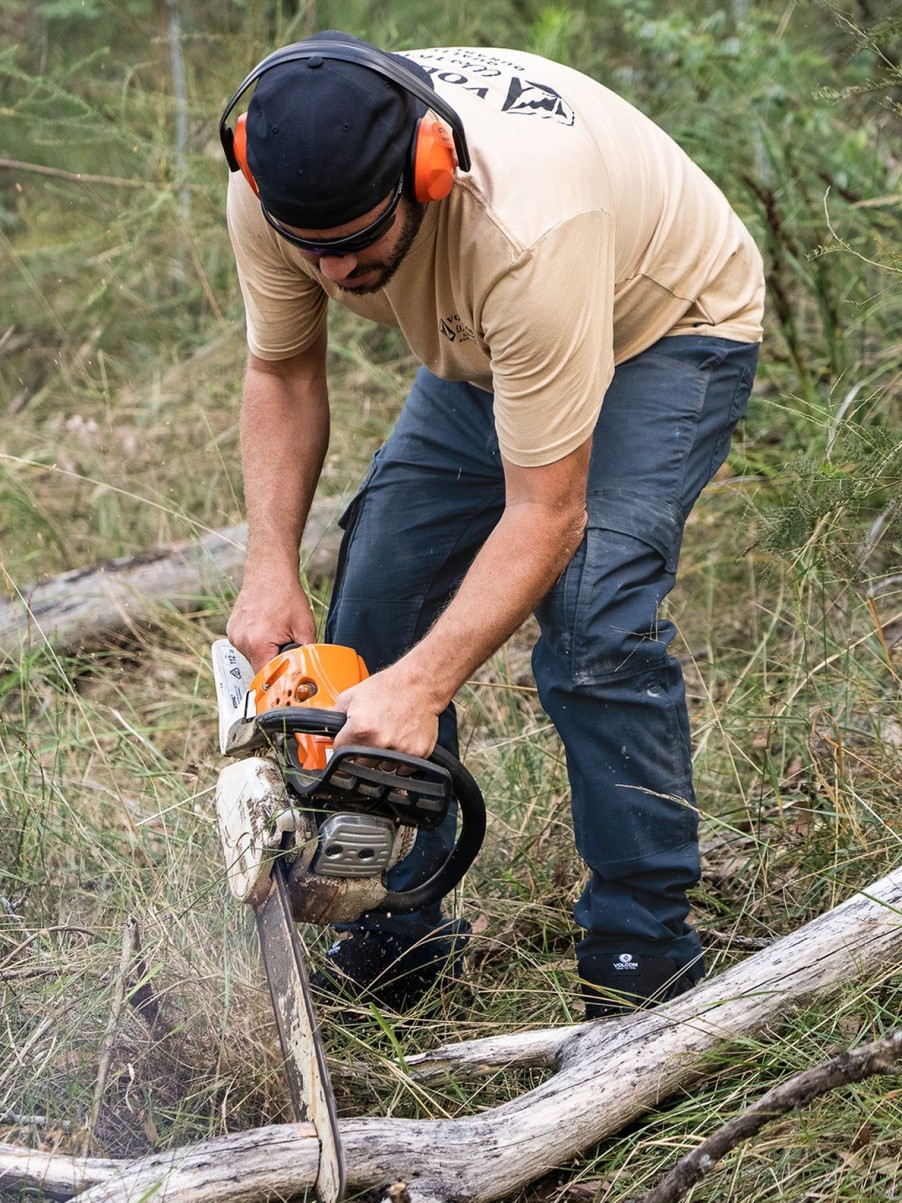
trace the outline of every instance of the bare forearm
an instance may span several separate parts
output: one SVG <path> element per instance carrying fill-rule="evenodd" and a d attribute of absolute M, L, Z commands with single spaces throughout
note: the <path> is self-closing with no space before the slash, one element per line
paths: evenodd
<path fill-rule="evenodd" d="M 504 513 L 472 564 L 453 599 L 424 638 L 400 660 L 340 695 L 336 705 L 347 713 L 347 722 L 335 743 L 365 743 L 375 747 L 396 748 L 414 755 L 428 756 L 434 748 L 438 730 L 438 718 L 462 683 L 511 635 L 548 592 L 577 549 L 585 527 L 585 485 L 591 446 L 588 441 L 555 463 L 535 469 L 520 468 L 504 459 L 506 502 Z"/>
<path fill-rule="evenodd" d="M 472 564 L 459 589 L 427 635 L 394 668 L 418 681 L 428 681 L 438 711 L 450 702 L 458 688 L 514 633 L 547 593 L 574 554 L 584 531 L 584 513 L 551 513 L 540 504 L 526 502 L 507 510 Z"/>
<path fill-rule="evenodd" d="M 248 544 L 243 583 L 227 628 L 229 637 L 257 669 L 287 642 L 307 643 L 315 638 L 316 626 L 308 598 L 301 587 L 298 574 L 299 544 L 328 445 L 329 425 L 328 397 L 324 371 L 325 342 L 303 355 L 273 366 L 251 359 L 246 377 L 241 422 L 241 443 L 248 528 Z"/>
<path fill-rule="evenodd" d="M 299 544 L 327 450 L 329 435 L 328 400 L 324 385 L 300 398 L 282 381 L 248 369 L 241 423 L 241 444 L 248 532 L 248 567 L 250 571 L 279 567 L 297 570 Z"/>
<path fill-rule="evenodd" d="M 430 755 L 438 734 L 438 718 L 463 682 L 514 632 L 552 586 L 579 544 L 584 524 L 584 512 L 550 515 L 541 504 L 528 503 L 508 509 L 472 564 L 454 598 L 424 638 L 397 662 L 340 696 L 337 706 L 347 711 L 349 721 L 335 743 L 364 743 L 379 747 L 392 747 L 421 757 Z"/>

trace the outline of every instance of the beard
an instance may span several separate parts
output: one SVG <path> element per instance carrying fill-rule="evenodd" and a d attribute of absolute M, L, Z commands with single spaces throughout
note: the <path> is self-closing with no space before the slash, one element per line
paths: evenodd
<path fill-rule="evenodd" d="M 405 201 L 404 214 L 404 222 L 394 249 L 389 259 L 359 266 L 337 286 L 342 291 L 357 295 L 367 295 L 375 293 L 383 289 L 394 275 L 413 244 L 422 224 L 425 214 L 425 204 L 419 204 L 413 201 Z M 366 284 L 355 286 L 354 280 L 372 277 L 374 272 L 378 274 Z"/>

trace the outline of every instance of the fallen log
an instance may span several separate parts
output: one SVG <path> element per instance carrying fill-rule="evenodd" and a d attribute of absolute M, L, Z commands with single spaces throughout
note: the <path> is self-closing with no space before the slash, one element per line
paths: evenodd
<path fill-rule="evenodd" d="M 414 1203 L 492 1203 L 567 1163 L 604 1138 L 614 1134 L 681 1087 L 702 1077 L 707 1055 L 757 1031 L 814 993 L 867 977 L 902 959 L 902 869 L 898 869 L 826 914 L 664 1007 L 622 1018 L 575 1025 L 552 1032 L 530 1032 L 448 1046 L 408 1061 L 414 1073 L 427 1073 L 452 1064 L 495 1069 L 500 1065 L 555 1064 L 551 1079 L 513 1101 L 478 1115 L 450 1120 L 348 1119 L 340 1122 L 351 1190 L 379 1190 Z M 0 1145 L 0 1184 L 39 1186 L 63 1199 L 87 1186 L 78 1203 L 135 1203 L 142 1198 L 183 1203 L 273 1203 L 311 1187 L 316 1175 L 317 1143 L 308 1125 L 280 1125 L 225 1136 L 117 1166 Z"/>
<path fill-rule="evenodd" d="M 149 619 L 160 604 L 182 611 L 225 587 L 240 588 L 246 545 L 246 525 L 240 524 L 208 532 L 198 541 L 186 541 L 89 567 L 70 570 L 48 581 L 12 587 L 12 596 L 0 602 L 0 658 L 18 659 L 23 652 L 44 642 L 64 650 L 76 651 L 108 636 L 130 632 Z M 301 561 L 309 579 L 318 580 L 332 574 L 340 533 L 335 525 L 343 507 L 340 499 L 316 499 L 309 514 Z"/>

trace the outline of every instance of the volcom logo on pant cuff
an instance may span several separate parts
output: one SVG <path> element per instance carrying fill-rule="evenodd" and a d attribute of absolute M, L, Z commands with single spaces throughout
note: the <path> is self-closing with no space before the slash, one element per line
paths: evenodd
<path fill-rule="evenodd" d="M 639 967 L 638 962 L 633 959 L 633 955 L 627 952 L 618 955 L 617 959 L 613 962 L 613 969 L 617 971 L 638 971 Z"/>

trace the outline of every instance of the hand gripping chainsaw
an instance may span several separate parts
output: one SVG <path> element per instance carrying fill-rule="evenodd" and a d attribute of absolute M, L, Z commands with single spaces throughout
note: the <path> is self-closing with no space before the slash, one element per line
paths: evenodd
<path fill-rule="evenodd" d="M 442 898 L 458 884 L 478 853 L 485 833 L 485 806 L 479 786 L 457 758 L 438 746 L 428 760 L 361 745 L 333 749 L 332 741 L 346 719 L 334 706 L 339 694 L 368 676 L 363 660 L 350 648 L 329 644 L 288 645 L 257 673 L 227 639 L 214 642 L 212 656 L 218 698 L 220 751 L 234 760 L 221 770 L 216 791 L 216 807 L 230 890 L 236 899 L 253 907 L 285 1065 L 294 1118 L 311 1122 L 321 1146 L 316 1191 L 322 1203 L 336 1203 L 343 1195 L 345 1174 L 335 1104 L 295 922 L 326 924 L 353 921 L 366 911 L 411 912 Z M 457 799 L 459 835 L 444 863 L 427 881 L 407 891 L 392 891 L 385 882 L 388 871 L 410 854 L 419 831 L 438 827 Z"/>

